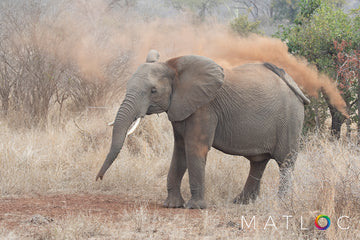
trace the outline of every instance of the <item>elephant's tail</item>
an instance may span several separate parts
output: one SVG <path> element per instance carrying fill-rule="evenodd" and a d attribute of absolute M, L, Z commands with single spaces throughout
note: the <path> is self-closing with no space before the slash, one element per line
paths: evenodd
<path fill-rule="evenodd" d="M 284 70 L 270 63 L 265 62 L 264 65 L 267 68 L 272 71 L 280 77 L 287 85 L 300 99 L 303 103 L 304 105 L 308 105 L 310 102 L 310 100 L 306 97 L 298 86 L 295 82 L 291 77 L 291 76 L 287 74 Z"/>

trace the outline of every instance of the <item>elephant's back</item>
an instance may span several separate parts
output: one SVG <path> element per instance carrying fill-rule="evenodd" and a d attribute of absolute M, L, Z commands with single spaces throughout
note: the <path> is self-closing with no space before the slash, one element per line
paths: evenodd
<path fill-rule="evenodd" d="M 303 103 L 296 94 L 285 82 L 279 75 L 272 71 L 263 64 L 261 63 L 254 63 L 250 64 L 245 64 L 232 69 L 233 70 L 225 70 L 225 77 L 224 88 L 232 89 L 233 91 L 237 92 L 240 97 L 244 96 L 248 99 L 253 99 L 249 104 L 253 103 L 256 109 L 255 105 L 272 103 L 274 105 L 283 106 L 283 104 L 289 104 L 293 107 L 298 106 L 303 109 Z"/>
<path fill-rule="evenodd" d="M 237 67 L 231 70 L 225 70 L 225 79 L 223 87 L 224 92 L 238 101 L 243 103 L 249 108 L 247 112 L 249 113 L 255 111 L 254 114 L 260 114 L 258 112 L 268 108 L 275 110 L 286 102 L 289 103 L 296 99 L 295 95 L 279 76 L 267 68 L 262 64 L 257 64 L 245 64 Z"/>
<path fill-rule="evenodd" d="M 278 141 L 279 131 L 300 131 L 303 119 L 303 105 L 292 91 L 282 80 L 279 76 L 261 64 L 246 64 L 225 72 L 225 82 L 213 102 L 213 105 L 218 115 L 219 123 L 216 133 L 215 145 L 226 152 L 236 153 L 240 155 L 254 155 L 264 153 L 274 154 Z"/>
<path fill-rule="evenodd" d="M 253 63 L 251 64 L 245 64 L 234 68 L 230 70 L 225 70 L 225 84 L 236 89 L 239 88 L 243 89 L 263 92 L 263 91 L 268 92 L 272 92 L 268 90 L 274 87 L 285 87 L 285 85 L 279 76 L 275 73 L 270 70 L 260 63 Z"/>

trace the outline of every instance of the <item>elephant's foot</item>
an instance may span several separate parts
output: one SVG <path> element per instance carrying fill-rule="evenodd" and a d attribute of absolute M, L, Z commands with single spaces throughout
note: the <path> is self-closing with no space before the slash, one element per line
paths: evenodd
<path fill-rule="evenodd" d="M 256 199 L 258 194 L 252 193 L 248 194 L 250 193 L 245 194 L 247 193 L 240 193 L 233 201 L 233 203 L 237 204 L 241 204 L 246 205 L 250 203 L 250 202 L 254 202 Z"/>
<path fill-rule="evenodd" d="M 201 199 L 199 200 L 191 199 L 186 203 L 185 207 L 188 209 L 205 209 L 207 206 L 206 202 L 204 201 L 206 200 Z"/>
<path fill-rule="evenodd" d="M 183 208 L 184 206 L 185 201 L 183 199 L 180 194 L 180 196 L 179 197 L 169 196 L 168 196 L 163 205 L 166 208 Z"/>

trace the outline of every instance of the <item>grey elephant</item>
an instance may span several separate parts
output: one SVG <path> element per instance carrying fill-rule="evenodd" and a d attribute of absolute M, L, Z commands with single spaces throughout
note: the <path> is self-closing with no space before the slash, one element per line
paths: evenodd
<path fill-rule="evenodd" d="M 123 145 L 127 132 L 134 121 L 150 114 L 166 112 L 172 124 L 174 136 L 174 149 L 167 180 L 167 186 L 168 196 L 164 203 L 164 207 L 175 208 L 181 207 L 192 208 L 206 208 L 204 197 L 205 166 L 208 152 L 213 147 L 227 154 L 243 156 L 250 160 L 250 171 L 243 191 L 234 199 L 234 203 L 246 204 L 255 200 L 259 193 L 261 178 L 269 159 L 275 159 L 280 170 L 279 196 L 283 197 L 291 189 L 292 173 L 297 156 L 298 142 L 302 128 L 304 116 L 304 105 L 310 102 L 289 75 L 270 63 L 245 64 L 230 70 L 225 71 L 211 59 L 201 56 L 190 55 L 173 58 L 165 62 L 158 62 L 158 53 L 152 49 L 147 57 L 148 62 L 141 64 L 127 83 L 126 95 L 117 113 L 113 126 L 112 141 L 110 150 L 95 180 L 102 179 L 105 173 L 118 155 Z M 180 192 L 180 187 L 182 179 L 186 170 L 188 170 L 191 193 L 191 199 L 185 204 Z"/>

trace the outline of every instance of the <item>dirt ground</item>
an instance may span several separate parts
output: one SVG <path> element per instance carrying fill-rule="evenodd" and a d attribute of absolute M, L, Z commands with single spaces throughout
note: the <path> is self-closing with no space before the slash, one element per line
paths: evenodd
<path fill-rule="evenodd" d="M 122 214 L 126 211 L 127 214 L 137 210 L 141 207 L 145 207 L 148 212 L 154 211 L 158 214 L 165 216 L 178 214 L 187 215 L 192 218 L 200 217 L 200 210 L 172 209 L 163 208 L 161 204 L 155 201 L 150 200 L 145 202 L 125 195 L 85 194 L 66 194 L 64 195 L 54 195 L 19 197 L 4 197 L 0 198 L 0 226 L 4 229 L 11 231 L 22 228 L 31 228 L 39 225 L 43 225 L 63 219 L 70 215 L 75 216 L 80 214 L 88 216 L 94 216 L 100 218 L 105 218 L 109 221 L 120 221 Z"/>

